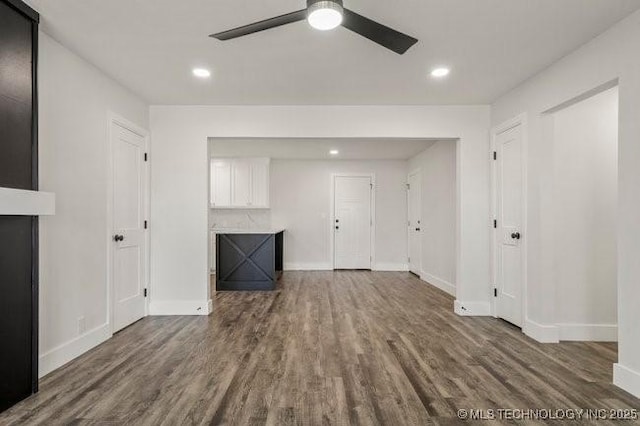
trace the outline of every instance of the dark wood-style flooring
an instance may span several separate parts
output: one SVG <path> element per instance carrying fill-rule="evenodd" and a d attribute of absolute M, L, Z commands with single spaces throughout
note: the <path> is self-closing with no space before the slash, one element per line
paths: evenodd
<path fill-rule="evenodd" d="M 494 318 L 462 318 L 453 313 L 453 298 L 406 273 L 339 272 L 286 272 L 275 293 L 219 293 L 214 296 L 214 313 L 209 317 L 149 317 L 120 332 L 110 340 L 41 380 L 41 392 L 0 415 L 0 424 L 91 425 L 180 425 L 185 424 L 268 425 L 404 425 L 459 424 L 457 409 L 508 408 L 640 408 L 640 401 L 612 385 L 612 366 L 617 356 L 615 344 L 591 343 L 539 344 L 523 335 L 518 329 Z"/>

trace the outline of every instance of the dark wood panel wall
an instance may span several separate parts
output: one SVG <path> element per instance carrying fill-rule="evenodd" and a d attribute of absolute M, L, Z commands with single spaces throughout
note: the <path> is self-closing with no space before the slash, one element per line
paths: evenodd
<path fill-rule="evenodd" d="M 38 377 L 38 218 L 29 216 L 0 216 L 0 346 L 0 412 L 37 391 Z M 38 14 L 19 0 L 0 0 L 0 187 L 30 190 L 38 190 L 37 107 L 37 78 Z"/>

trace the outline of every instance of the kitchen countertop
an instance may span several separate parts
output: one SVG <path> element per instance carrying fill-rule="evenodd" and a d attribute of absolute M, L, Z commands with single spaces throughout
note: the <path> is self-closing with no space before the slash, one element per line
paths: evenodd
<path fill-rule="evenodd" d="M 210 229 L 217 234 L 277 234 L 286 230 L 283 228 L 259 228 L 253 229 L 245 228 L 247 229 L 233 228 L 214 228 Z"/>

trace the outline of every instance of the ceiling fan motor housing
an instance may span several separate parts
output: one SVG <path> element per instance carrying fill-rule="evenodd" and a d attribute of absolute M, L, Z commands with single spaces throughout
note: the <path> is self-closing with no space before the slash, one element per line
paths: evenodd
<path fill-rule="evenodd" d="M 341 15 L 343 12 L 343 0 L 307 0 L 307 10 L 309 15 L 316 10 L 325 9 L 332 9 L 338 11 Z"/>

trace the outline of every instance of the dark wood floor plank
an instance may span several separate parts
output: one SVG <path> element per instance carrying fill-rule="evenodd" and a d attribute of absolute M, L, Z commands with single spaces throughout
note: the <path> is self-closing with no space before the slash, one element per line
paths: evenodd
<path fill-rule="evenodd" d="M 617 345 L 609 343 L 582 343 L 540 344 L 524 336 L 519 329 L 494 318 L 463 318 L 453 314 L 453 298 L 407 273 L 352 271 L 332 272 L 286 272 L 275 292 L 227 292 L 214 295 L 214 313 L 208 317 L 148 317 L 120 332 L 110 340 L 42 379 L 41 392 L 0 415 L 0 425 L 373 425 L 456 425 L 458 409 L 505 408 L 640 408 L 639 400 L 612 385 L 612 364 L 617 360 Z M 481 424 L 502 424 L 498 420 Z"/>

